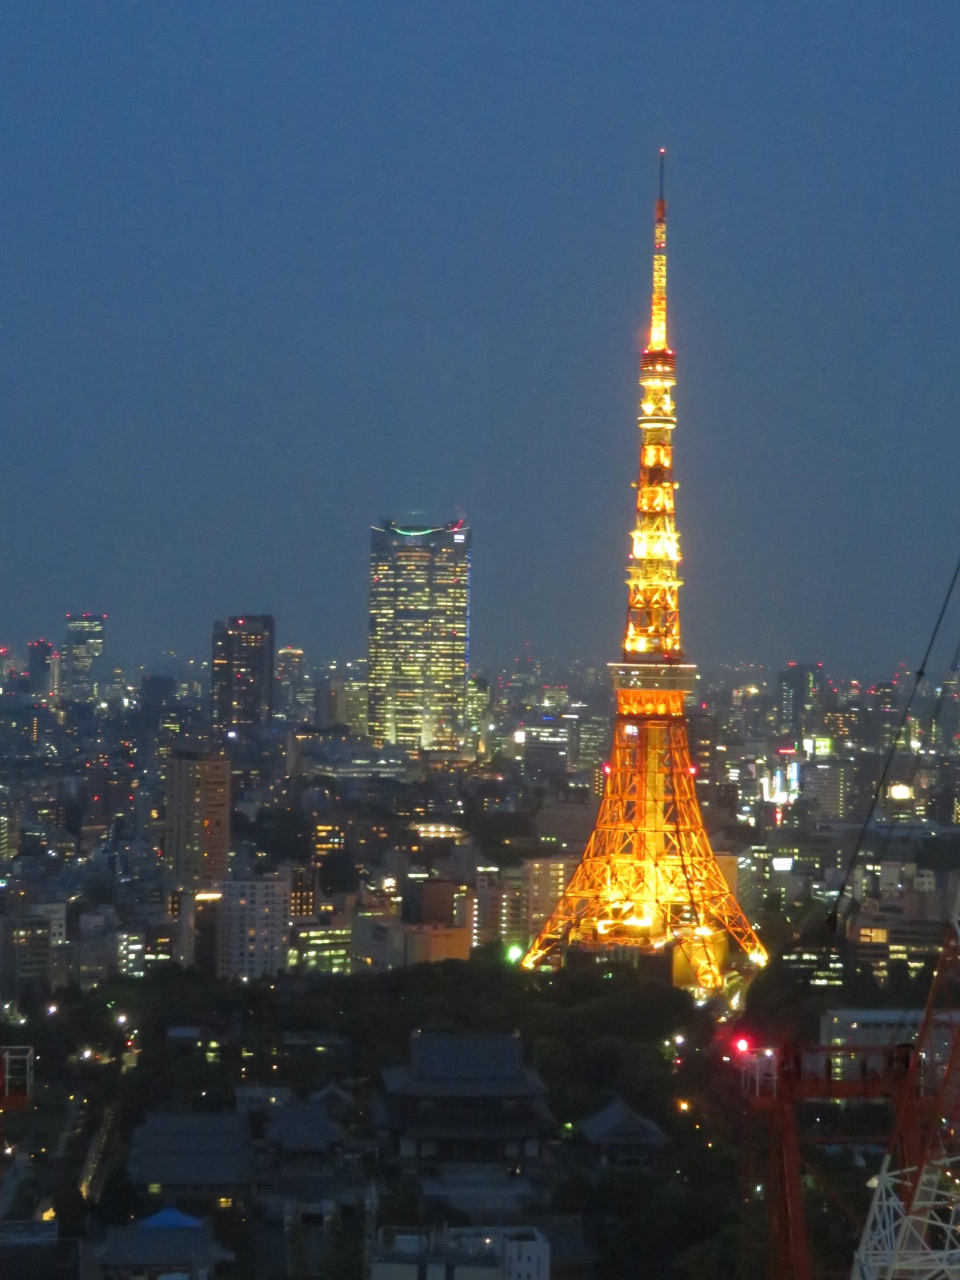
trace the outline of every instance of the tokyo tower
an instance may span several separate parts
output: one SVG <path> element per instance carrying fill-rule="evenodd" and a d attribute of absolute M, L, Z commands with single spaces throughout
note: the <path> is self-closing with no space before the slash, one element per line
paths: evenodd
<path fill-rule="evenodd" d="M 708 993 L 722 991 L 728 971 L 731 937 L 752 964 L 763 964 L 767 955 L 739 906 L 710 847 L 698 803 L 684 715 L 684 698 L 694 687 L 695 667 L 683 659 L 678 599 L 680 553 L 674 503 L 673 458 L 675 355 L 666 342 L 666 217 L 661 150 L 659 199 L 656 206 L 650 340 L 641 357 L 640 462 L 635 521 L 627 572 L 629 598 L 622 662 L 610 664 L 617 704 L 612 757 L 595 828 L 569 885 L 524 958 L 524 967 L 559 967 L 568 948 L 625 958 L 630 953 L 662 954 L 671 948 L 674 982 Z"/>

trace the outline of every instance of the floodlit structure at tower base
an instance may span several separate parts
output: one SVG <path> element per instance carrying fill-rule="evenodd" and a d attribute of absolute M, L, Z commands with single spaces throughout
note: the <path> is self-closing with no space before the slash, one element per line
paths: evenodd
<path fill-rule="evenodd" d="M 629 603 L 622 662 L 611 665 L 617 708 L 612 757 L 595 828 L 568 887 L 523 960 L 526 967 L 559 966 L 569 948 L 615 958 L 625 950 L 656 955 L 673 948 L 673 981 L 709 993 L 721 990 L 732 967 L 730 942 L 738 958 L 760 965 L 766 956 L 713 855 L 698 806 L 683 705 L 694 686 L 695 667 L 683 660 L 679 614 L 679 536 L 675 522 L 672 439 L 676 425 L 672 389 L 675 384 L 675 355 L 666 342 L 666 213 L 661 152 L 661 188 L 656 217 L 651 335 L 641 360 L 640 459 L 635 526 L 628 563 Z"/>

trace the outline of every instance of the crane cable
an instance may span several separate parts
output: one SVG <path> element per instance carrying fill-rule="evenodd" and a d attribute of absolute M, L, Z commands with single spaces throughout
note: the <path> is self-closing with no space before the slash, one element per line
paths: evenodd
<path fill-rule="evenodd" d="M 881 796 L 906 723 L 920 684 L 926 674 L 926 668 L 960 574 L 960 558 L 958 558 L 921 663 L 916 672 L 913 686 L 901 715 L 895 736 L 887 755 L 853 851 L 849 859 L 833 906 L 827 918 L 826 925 L 832 931 L 836 931 L 840 906 L 861 850 L 866 835 Z"/>

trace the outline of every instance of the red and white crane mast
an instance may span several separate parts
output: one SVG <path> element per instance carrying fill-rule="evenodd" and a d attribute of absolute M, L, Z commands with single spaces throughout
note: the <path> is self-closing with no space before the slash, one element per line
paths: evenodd
<path fill-rule="evenodd" d="M 852 1270 L 852 1280 L 960 1280 L 960 901 L 958 897 L 924 1016 L 898 1099 L 894 1136 L 878 1177 L 873 1199 Z"/>

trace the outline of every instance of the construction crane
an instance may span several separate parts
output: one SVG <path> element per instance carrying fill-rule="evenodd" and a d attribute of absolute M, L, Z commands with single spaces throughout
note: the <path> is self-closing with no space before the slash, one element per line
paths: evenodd
<path fill-rule="evenodd" d="M 32 1046 L 11 1045 L 0 1047 L 0 1149 L 4 1147 L 2 1120 L 7 1113 L 25 1110 L 30 1104 L 33 1088 L 35 1054 Z M 0 1188 L 2 1188 L 2 1165 L 0 1165 Z M 0 1205 L 3 1199 L 0 1195 Z"/>
<path fill-rule="evenodd" d="M 852 1280 L 960 1280 L 960 901 L 958 897 L 915 1044 L 882 1047 L 784 1046 L 779 1049 L 753 1049 L 745 1039 L 739 1042 L 743 1092 L 753 1111 L 768 1120 L 768 1273 L 772 1280 L 810 1280 L 814 1273 L 804 1202 L 803 1179 L 816 1173 L 803 1159 L 796 1112 L 803 1103 L 828 1101 L 854 1103 L 888 1099 L 894 1107 L 894 1133 L 879 1173 L 871 1182 L 873 1197 L 853 1263 Z M 819 1189 L 830 1199 L 837 1199 L 822 1182 Z"/>
<path fill-rule="evenodd" d="M 920 1028 L 897 1099 L 895 1131 L 876 1181 L 873 1199 L 852 1270 L 852 1280 L 953 1280 L 960 1277 L 960 1034 L 960 902 L 958 898 Z"/>
<path fill-rule="evenodd" d="M 744 1038 L 736 1043 L 741 1072 L 742 1092 L 750 1108 L 766 1129 L 767 1150 L 764 1198 L 767 1208 L 766 1268 L 769 1280 L 811 1280 L 816 1273 L 810 1251 L 803 1181 L 812 1179 L 821 1193 L 848 1217 L 852 1214 L 815 1167 L 804 1158 L 797 1111 L 806 1105 L 826 1102 L 853 1105 L 885 1103 L 895 1098 L 906 1071 L 906 1056 L 896 1047 L 803 1046 L 789 1042 L 776 1049 L 753 1049 Z M 863 1137 L 837 1135 L 830 1141 L 863 1143 Z M 743 1137 L 745 1155 L 752 1146 L 748 1132 Z"/>

